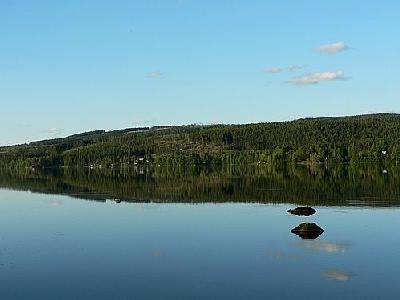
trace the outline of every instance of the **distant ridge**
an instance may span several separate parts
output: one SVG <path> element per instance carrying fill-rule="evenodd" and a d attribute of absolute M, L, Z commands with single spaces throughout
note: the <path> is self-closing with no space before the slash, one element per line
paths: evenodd
<path fill-rule="evenodd" d="M 341 116 L 336 116 L 316 117 L 306 117 L 293 120 L 293 122 L 304 120 L 316 120 L 335 119 L 359 119 L 383 117 L 392 118 L 400 118 L 400 114 L 396 113 L 373 113 L 369 114 L 361 114 L 357 115 Z"/>
<path fill-rule="evenodd" d="M 237 125 L 218 124 L 214 125 L 198 125 L 142 127 L 108 131 L 98 130 L 72 135 L 64 138 L 50 139 L 9 147 L 0 147 L 0 164 L 11 166 L 37 166 L 41 167 L 62 166 L 121 166 L 136 165 L 144 162 L 157 165 L 169 164 L 190 165 L 229 164 L 263 164 L 276 162 L 295 163 L 349 162 L 390 160 L 395 162 L 400 161 L 400 115 L 395 113 L 378 113 L 352 116 L 305 118 L 292 121 L 257 123 Z"/>
<path fill-rule="evenodd" d="M 400 118 L 400 114 L 396 113 L 373 113 L 371 114 L 366 114 L 343 116 L 310 117 L 304 117 L 288 121 L 281 121 L 261 122 L 255 123 L 233 124 L 225 124 L 199 125 L 195 124 L 185 125 L 158 125 L 150 127 L 133 127 L 129 128 L 112 130 L 108 131 L 104 130 L 95 130 L 73 134 L 63 138 L 43 139 L 45 140 L 34 141 L 27 143 L 30 145 L 51 144 L 60 142 L 64 140 L 91 139 L 109 136 L 118 135 L 164 129 L 164 130 L 171 129 L 195 127 L 205 127 L 203 128 L 219 126 L 244 126 L 262 124 L 278 124 L 293 123 L 312 120 L 316 121 L 329 120 L 360 119 L 358 120 L 376 118 L 393 118 L 398 119 Z M 20 146 L 25 144 L 15 145 L 16 146 Z M 12 146 L 2 146 L 5 147 L 14 147 Z"/>

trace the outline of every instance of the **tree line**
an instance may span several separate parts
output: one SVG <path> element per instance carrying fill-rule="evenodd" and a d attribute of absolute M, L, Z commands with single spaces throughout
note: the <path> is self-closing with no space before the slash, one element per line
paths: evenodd
<path fill-rule="evenodd" d="M 319 118 L 309 118 L 288 122 L 277 122 L 240 125 L 184 126 L 141 128 L 132 128 L 108 132 L 101 130 L 75 135 L 68 137 L 9 147 L 0 147 L 0 166 L 24 167 L 85 166 L 93 168 L 108 168 L 147 164 L 156 166 L 167 165 L 230 165 L 303 163 L 304 164 L 370 162 L 392 161 L 396 163 L 400 158 L 400 114 L 375 114 L 349 117 Z"/>

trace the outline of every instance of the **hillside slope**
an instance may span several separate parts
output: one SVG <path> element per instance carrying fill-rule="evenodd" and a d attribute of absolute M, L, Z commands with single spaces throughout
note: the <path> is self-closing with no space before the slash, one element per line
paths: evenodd
<path fill-rule="evenodd" d="M 134 128 L 106 132 L 101 130 L 75 135 L 65 138 L 41 141 L 23 145 L 0 148 L 0 165 L 23 167 L 78 166 L 107 167 L 121 165 L 156 164 L 188 164 L 192 165 L 211 164 L 259 164 L 277 162 L 306 162 L 313 163 L 329 161 L 339 162 L 395 160 L 400 159 L 400 114 L 375 114 L 348 117 L 310 118 L 287 122 L 262 123 L 241 125 L 184 126 L 168 127 Z"/>

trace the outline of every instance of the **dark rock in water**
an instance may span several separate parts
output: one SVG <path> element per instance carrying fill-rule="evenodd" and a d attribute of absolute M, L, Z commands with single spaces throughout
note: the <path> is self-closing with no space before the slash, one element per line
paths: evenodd
<path fill-rule="evenodd" d="M 289 209 L 288 212 L 295 215 L 302 216 L 308 216 L 312 215 L 317 211 L 311 207 L 298 207 L 294 209 Z"/>
<path fill-rule="evenodd" d="M 324 231 L 324 230 L 314 223 L 302 223 L 298 225 L 298 226 L 291 230 L 291 232 L 297 235 L 303 239 L 315 239 L 321 235 Z"/>
<path fill-rule="evenodd" d="M 117 203 L 121 203 L 121 199 L 115 199 L 113 200 Z"/>

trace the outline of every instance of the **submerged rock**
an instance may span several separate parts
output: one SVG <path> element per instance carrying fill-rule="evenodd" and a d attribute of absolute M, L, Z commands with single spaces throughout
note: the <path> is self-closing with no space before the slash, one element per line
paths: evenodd
<path fill-rule="evenodd" d="M 315 239 L 321 235 L 324 231 L 321 227 L 314 223 L 301 223 L 296 227 L 291 230 L 291 232 L 299 236 L 300 238 L 305 239 Z"/>
<path fill-rule="evenodd" d="M 308 216 L 313 215 L 316 211 L 312 207 L 308 207 L 309 206 L 305 207 L 297 207 L 294 209 L 289 209 L 288 212 L 295 215 L 302 216 Z"/>

